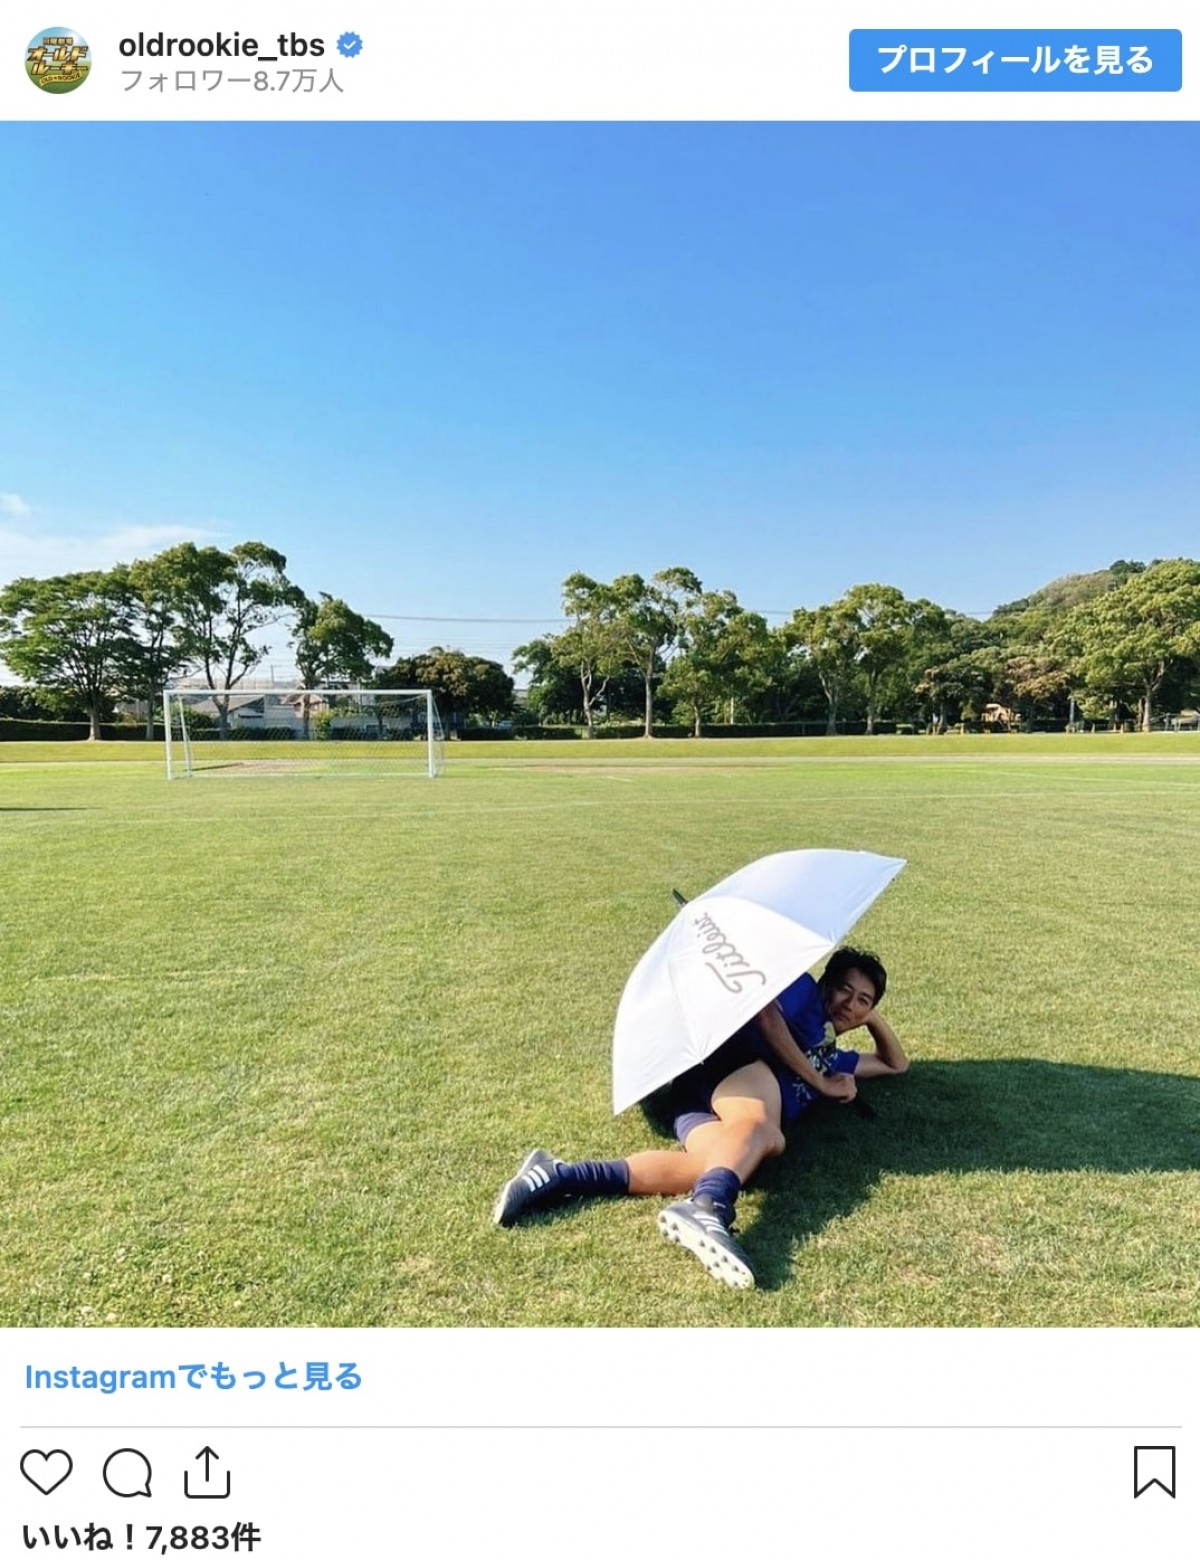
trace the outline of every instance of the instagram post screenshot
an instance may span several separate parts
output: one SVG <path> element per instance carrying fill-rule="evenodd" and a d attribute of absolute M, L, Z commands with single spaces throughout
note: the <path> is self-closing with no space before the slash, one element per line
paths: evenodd
<path fill-rule="evenodd" d="M 86 1 L 54 12 L 18 0 L 0 38 L 0 1555 L 249 1556 L 257 1560 L 532 1554 L 648 1560 L 682 1552 L 1188 1560 L 1198 1552 L 1200 1346 L 1200 98 L 1187 8 L 856 5 L 820 14 L 777 0 L 412 0 L 406 7 Z"/>

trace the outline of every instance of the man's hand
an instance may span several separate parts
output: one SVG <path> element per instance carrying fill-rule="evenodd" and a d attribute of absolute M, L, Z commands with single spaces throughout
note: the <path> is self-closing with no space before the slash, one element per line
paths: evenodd
<path fill-rule="evenodd" d="M 824 1075 L 819 1086 L 820 1091 L 824 1096 L 844 1104 L 848 1103 L 856 1097 L 857 1090 L 854 1077 L 847 1073 L 833 1073 Z"/>

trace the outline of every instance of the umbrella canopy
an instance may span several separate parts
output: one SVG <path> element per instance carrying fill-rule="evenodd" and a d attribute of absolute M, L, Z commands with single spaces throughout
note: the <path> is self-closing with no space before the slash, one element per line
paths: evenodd
<path fill-rule="evenodd" d="M 906 862 L 866 852 L 817 849 L 775 853 L 744 867 L 686 904 L 645 954 L 629 978 L 619 1004 L 613 1042 L 613 1110 L 618 1113 L 704 1059 L 820 959 L 831 952 Z"/>

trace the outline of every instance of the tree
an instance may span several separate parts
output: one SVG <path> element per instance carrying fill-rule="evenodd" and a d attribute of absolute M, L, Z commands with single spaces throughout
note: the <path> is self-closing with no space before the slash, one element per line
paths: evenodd
<path fill-rule="evenodd" d="M 941 623 L 919 646 L 918 666 L 913 679 L 913 691 L 926 706 L 929 727 L 936 733 L 943 733 L 951 722 L 978 715 L 993 697 L 1002 659 L 995 630 L 990 624 L 953 612 L 943 612 Z"/>
<path fill-rule="evenodd" d="M 936 734 L 944 733 L 952 721 L 977 719 L 994 696 L 1000 669 L 999 652 L 990 645 L 946 658 L 925 671 L 914 687 L 917 695 L 928 703 L 930 715 L 929 725 Z"/>
<path fill-rule="evenodd" d="M 569 666 L 577 680 L 583 718 L 589 737 L 593 734 L 597 710 L 602 706 L 611 681 L 621 673 L 626 664 L 625 649 L 610 588 L 577 571 L 564 580 L 562 591 L 562 607 L 570 622 L 568 629 L 558 636 L 549 636 L 554 648 L 554 659 L 561 666 Z"/>
<path fill-rule="evenodd" d="M 302 608 L 307 598 L 286 578 L 286 557 L 261 542 L 249 541 L 224 552 L 214 547 L 199 548 L 187 542 L 158 555 L 156 562 L 170 573 L 178 620 L 176 636 L 181 657 L 201 669 L 210 690 L 230 690 L 264 660 L 269 650 L 251 637 Z M 228 734 L 228 699 L 216 698 L 220 737 Z"/>
<path fill-rule="evenodd" d="M 178 578 L 167 554 L 160 554 L 148 560 L 136 560 L 128 569 L 130 604 L 129 639 L 122 675 L 123 691 L 131 698 L 146 703 L 146 739 L 153 739 L 155 713 L 160 707 L 164 687 L 189 664 L 175 636 L 179 625 Z"/>
<path fill-rule="evenodd" d="M 700 736 L 704 716 L 721 704 L 730 710 L 740 697 L 750 697 L 763 690 L 763 675 L 769 655 L 769 632 L 765 619 L 756 613 L 743 611 L 731 591 L 705 592 L 686 600 L 678 621 L 677 643 L 678 654 L 671 659 L 660 686 L 663 696 L 672 698 L 685 709 L 696 737 Z"/>
<path fill-rule="evenodd" d="M 513 709 L 513 682 L 500 664 L 485 658 L 470 656 L 459 650 L 434 646 L 428 651 L 409 658 L 402 658 L 375 676 L 376 687 L 403 687 L 426 688 L 432 691 L 439 710 L 451 725 L 461 724 L 471 715 L 490 721 L 507 718 Z"/>
<path fill-rule="evenodd" d="M 781 638 L 774 634 L 761 614 L 740 608 L 730 618 L 718 647 L 719 679 L 724 684 L 717 695 L 728 724 L 756 719 L 760 705 L 777 693 L 785 698 L 796 691 L 795 669 L 788 665 L 788 654 Z"/>
<path fill-rule="evenodd" d="M 127 569 L 120 567 L 111 571 L 88 571 L 43 579 L 21 578 L 0 590 L 0 654 L 14 673 L 40 686 L 78 700 L 86 712 L 89 723 L 89 740 L 100 740 L 102 718 L 111 714 L 113 697 L 120 687 L 127 666 L 131 635 L 132 604 Z"/>
<path fill-rule="evenodd" d="M 853 621 L 849 631 L 855 664 L 863 682 L 866 700 L 866 730 L 868 735 L 873 735 L 885 684 L 903 672 L 913 657 L 916 636 L 923 623 L 933 624 L 933 615 L 940 611 L 930 603 L 909 601 L 897 587 L 872 583 L 852 587 L 837 605 L 841 613 Z"/>
<path fill-rule="evenodd" d="M 654 686 L 663 669 L 662 656 L 676 643 L 686 605 L 702 594 L 702 584 L 692 571 L 678 566 L 657 572 L 648 583 L 638 574 L 619 576 L 610 586 L 602 588 L 607 597 L 612 624 L 623 655 L 641 676 L 644 688 L 644 737 L 653 737 Z"/>
<path fill-rule="evenodd" d="M 518 674 L 529 676 L 530 680 L 525 706 L 526 711 L 544 725 L 557 720 L 568 723 L 582 718 L 580 707 L 580 685 L 573 668 L 562 660 L 557 653 L 558 635 L 543 635 L 514 649 L 511 662 Z"/>
<path fill-rule="evenodd" d="M 593 733 L 596 714 L 603 704 L 610 685 L 623 671 L 627 662 L 615 605 L 610 589 L 577 571 L 564 581 L 562 589 L 562 608 L 570 621 L 567 630 L 556 636 L 548 636 L 557 665 L 570 668 L 578 683 L 582 715 L 589 737 Z"/>
<path fill-rule="evenodd" d="M 817 675 L 827 702 L 827 735 L 836 735 L 839 708 L 853 683 L 857 671 L 858 627 L 854 614 L 846 608 L 844 597 L 841 602 L 812 609 L 796 608 L 784 630 L 786 643 L 802 652 Z"/>
<path fill-rule="evenodd" d="M 1200 655 L 1200 562 L 1178 559 L 1156 562 L 1144 570 L 1129 574 L 1121 585 L 1076 607 L 1063 622 L 1054 641 L 1074 674 L 1082 678 L 1086 694 L 1117 704 L 1123 702 L 1137 708 L 1140 729 L 1151 731 L 1156 700 L 1165 683 L 1172 677 L 1184 677 Z"/>
<path fill-rule="evenodd" d="M 345 601 L 321 592 L 318 601 L 304 599 L 296 609 L 296 636 L 292 644 L 303 684 L 307 687 L 363 685 L 369 683 L 376 673 L 376 662 L 388 656 L 394 648 L 393 638 L 380 625 L 350 609 Z"/>
<path fill-rule="evenodd" d="M 1065 714 L 1071 691 L 1068 671 L 1059 658 L 1043 644 L 1022 653 L 1011 654 L 1004 660 L 999 684 L 1005 695 L 1004 701 L 1008 707 L 1018 711 L 1023 722 L 1034 719 L 1040 711 L 1060 717 Z"/>
<path fill-rule="evenodd" d="M 1033 625 L 1033 637 L 1040 637 L 1047 623 L 1086 601 L 1117 587 L 1133 574 L 1144 571 L 1146 564 L 1118 560 L 1106 569 L 1058 577 L 1025 598 L 997 607 L 992 615 L 995 620 L 1010 620 L 1020 637 L 1028 639 Z"/>
<path fill-rule="evenodd" d="M 296 636 L 291 643 L 304 688 L 362 686 L 370 683 L 376 672 L 376 662 L 390 654 L 394 647 L 394 640 L 380 625 L 355 612 L 342 600 L 321 591 L 319 602 L 304 598 L 296 609 Z M 301 711 L 304 739 L 309 735 L 310 699 L 304 698 Z"/>
<path fill-rule="evenodd" d="M 771 724 L 798 721 L 817 721 L 827 706 L 824 691 L 810 657 L 790 637 L 787 625 L 767 629 L 765 638 L 753 633 L 746 648 L 746 674 L 738 692 L 738 706 L 745 720 Z"/>
<path fill-rule="evenodd" d="M 677 640 L 684 603 L 700 596 L 703 587 L 692 571 L 677 567 L 657 572 L 649 582 L 637 574 L 622 575 L 610 583 L 599 582 L 582 573 L 573 573 L 563 583 L 563 604 L 572 626 L 561 635 L 552 637 L 557 653 L 574 665 L 579 675 L 585 724 L 592 730 L 595 711 L 607 690 L 628 667 L 636 670 L 642 682 L 644 735 L 653 736 L 654 687 L 664 670 L 663 655 Z"/>
<path fill-rule="evenodd" d="M 1104 570 L 1060 576 L 1024 599 L 998 607 L 988 621 L 993 643 L 1002 648 L 1003 670 L 998 673 L 995 695 L 1005 705 L 1019 707 L 1023 715 L 1030 718 L 1040 710 L 1050 715 L 1065 713 L 1066 701 L 1076 698 L 1060 644 L 1062 626 L 1074 609 L 1113 590 L 1148 567 L 1143 563 L 1117 560 Z"/>
<path fill-rule="evenodd" d="M 0 685 L 0 719 L 11 720 L 38 721 L 58 718 L 58 711 L 46 704 L 40 690 L 34 688 L 16 685 Z M 86 711 L 80 709 L 80 718 L 86 718 Z"/>

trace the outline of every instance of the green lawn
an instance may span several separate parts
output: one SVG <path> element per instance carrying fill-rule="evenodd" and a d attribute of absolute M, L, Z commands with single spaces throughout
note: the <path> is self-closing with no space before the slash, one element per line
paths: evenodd
<path fill-rule="evenodd" d="M 169 785 L 138 744 L 0 746 L 0 1111 L 0 1182 L 8 1235 L 0 1249 L 0 1325 L 421 1325 L 1200 1324 L 1200 1003 L 1195 927 L 1200 895 L 1200 735 L 1175 737 L 882 739 L 863 741 L 451 745 L 443 780 L 207 779 Z M 628 970 L 672 913 L 671 886 L 693 894 L 753 856 L 816 844 L 871 849 L 911 861 L 860 929 L 892 973 L 885 1010 L 914 1057 L 906 1079 L 869 1085 L 876 1123 L 828 1108 L 810 1117 L 739 1205 L 745 1244 L 763 1275 L 753 1295 L 724 1290 L 655 1232 L 655 1202 L 592 1203 L 499 1232 L 489 1223 L 493 1193 L 529 1146 L 610 1157 L 659 1140 L 641 1110 L 610 1116 L 608 1050 L 615 1005 Z"/>

